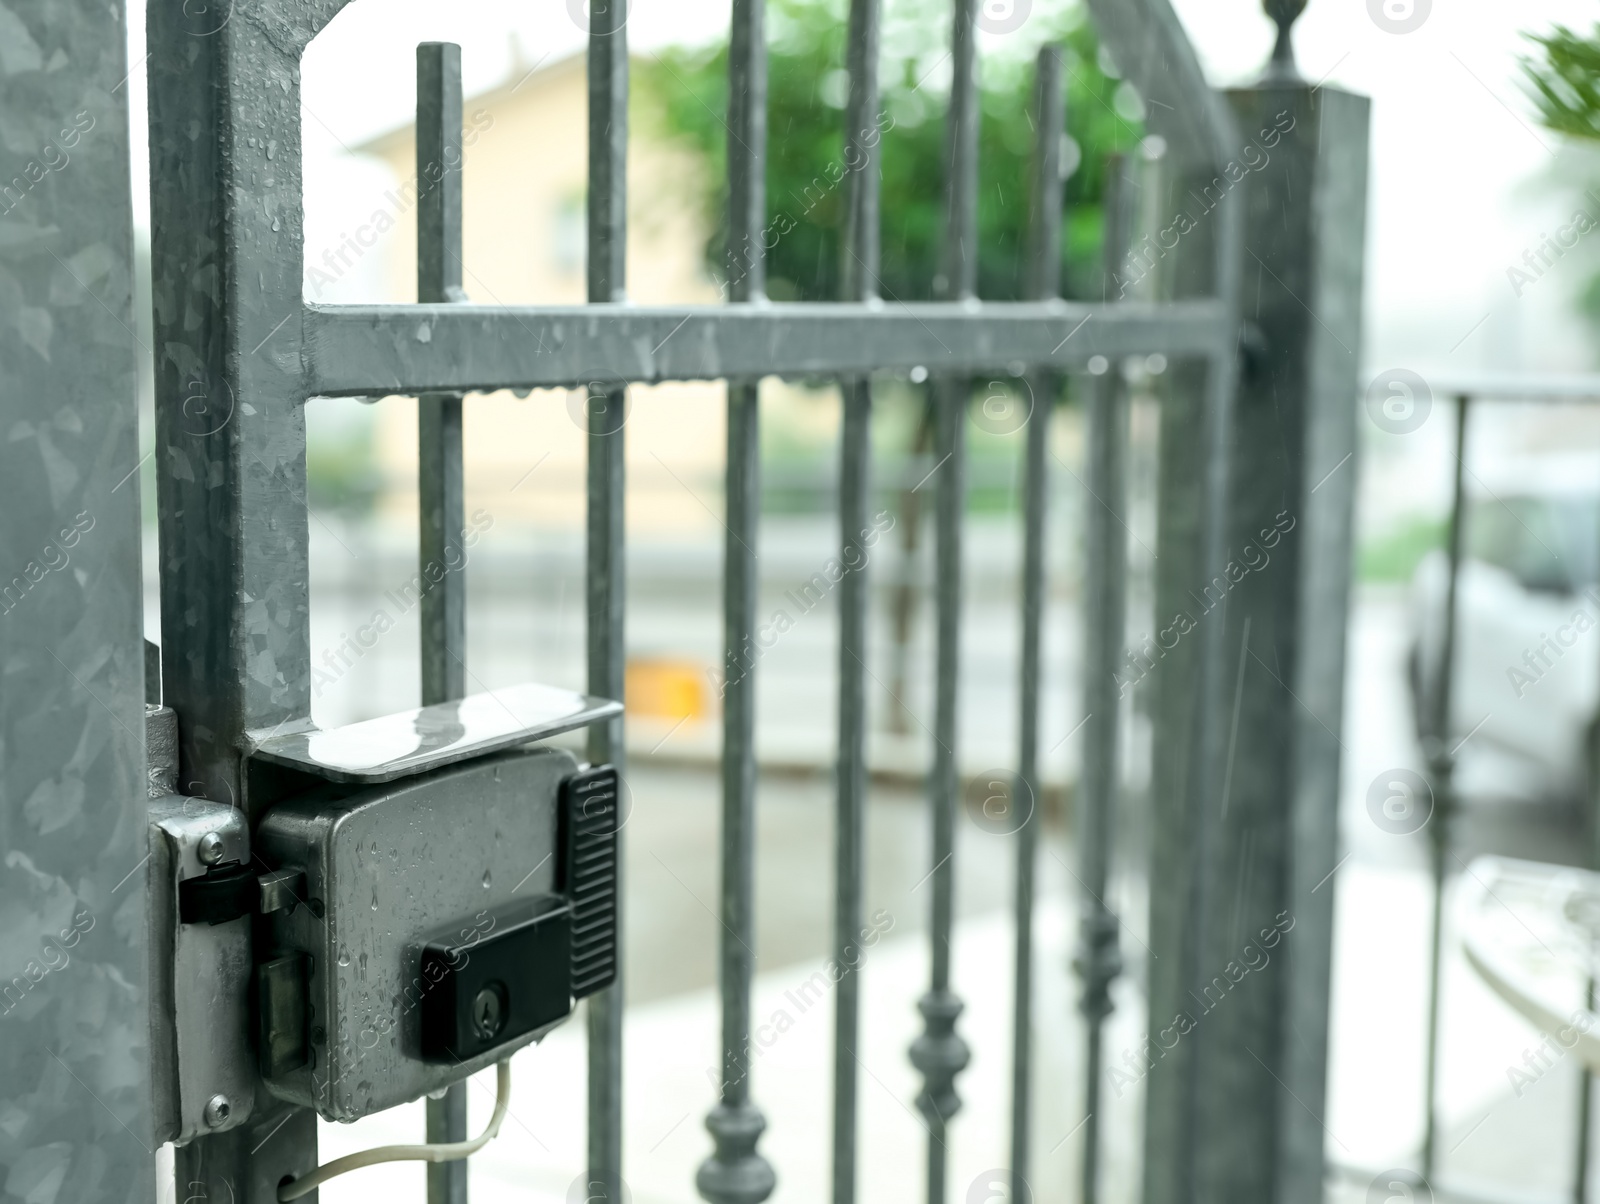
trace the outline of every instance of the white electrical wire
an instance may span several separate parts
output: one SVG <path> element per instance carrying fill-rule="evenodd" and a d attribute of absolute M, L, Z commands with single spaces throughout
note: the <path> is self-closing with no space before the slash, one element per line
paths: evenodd
<path fill-rule="evenodd" d="M 475 1153 L 497 1136 L 508 1108 L 511 1088 L 509 1060 L 497 1064 L 497 1095 L 495 1107 L 488 1125 L 480 1137 L 462 1142 L 378 1147 L 337 1159 L 300 1178 L 291 1180 L 278 1188 L 277 1199 L 285 1204 L 308 1194 L 330 1179 L 358 1169 L 385 1162 L 411 1160 L 440 1163 L 463 1159 Z"/>

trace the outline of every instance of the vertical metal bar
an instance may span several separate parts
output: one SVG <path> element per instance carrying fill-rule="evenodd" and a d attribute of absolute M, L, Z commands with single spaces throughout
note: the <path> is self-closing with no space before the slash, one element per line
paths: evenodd
<path fill-rule="evenodd" d="M 429 1097 L 426 1103 L 425 1127 L 426 1139 L 429 1143 L 451 1143 L 465 1140 L 467 1132 L 467 1084 L 462 1082 L 450 1085 L 439 1098 Z M 429 1164 L 427 1168 L 427 1204 L 467 1204 L 467 1161 L 460 1160 L 452 1163 Z"/>
<path fill-rule="evenodd" d="M 421 693 L 424 706 L 459 698 L 465 695 L 465 583 L 459 542 L 464 524 L 464 490 L 462 460 L 462 398 L 458 395 L 425 395 L 418 399 L 419 580 L 435 580 L 428 567 L 439 566 L 445 572 L 421 598 Z M 459 45 L 431 42 L 417 46 L 416 176 L 423 188 L 418 198 L 418 302 L 463 300 L 461 249 L 462 225 L 462 94 Z M 441 1096 L 426 1102 L 426 1139 L 430 1142 L 460 1142 L 467 1138 L 467 1084 L 450 1085 Z M 427 1204 L 467 1204 L 467 1164 L 465 1160 L 427 1166 Z"/>
<path fill-rule="evenodd" d="M 625 454 L 626 385 L 598 383 L 588 389 L 587 548 L 587 676 L 589 693 L 609 698 L 623 698 L 625 659 Z M 589 301 L 604 302 L 624 300 L 627 196 L 626 167 L 629 71 L 626 35 L 627 0 L 591 0 L 588 52 L 589 156 L 587 211 L 587 280 Z M 620 956 L 616 982 L 588 1000 L 588 1197 L 619 1204 L 624 1198 L 622 1179 L 622 1078 L 623 960 Z M 622 717 L 589 729 L 588 756 L 593 764 L 610 763 L 625 773 Z M 619 899 L 618 942 L 622 948 L 622 914 Z"/>
<path fill-rule="evenodd" d="M 1433 896 L 1429 972 L 1429 1001 L 1425 1073 L 1425 1130 L 1422 1161 L 1423 1177 L 1431 1181 L 1437 1168 L 1437 1074 L 1441 1008 L 1440 987 L 1443 947 L 1444 897 L 1455 802 L 1453 790 L 1454 754 L 1450 743 L 1453 682 L 1453 664 L 1457 635 L 1457 605 L 1463 529 L 1465 460 L 1470 398 L 1464 394 L 1456 396 L 1457 422 L 1451 510 L 1447 539 L 1448 573 L 1438 681 L 1434 696 L 1433 731 L 1425 749 L 1433 794 L 1433 814 L 1429 829 Z"/>
<path fill-rule="evenodd" d="M 249 734 L 310 717 L 309 601 L 304 409 L 298 365 L 303 343 L 303 246 L 299 53 L 309 38 L 310 12 L 286 9 L 269 39 L 250 27 L 168 1 L 147 6 L 152 267 L 156 397 L 155 452 L 160 526 L 163 697 L 178 714 L 183 793 L 241 806 L 253 821 L 277 799 L 262 783 L 248 783 L 242 767 Z M 317 1165 L 316 1113 L 271 1102 L 263 1091 L 248 1123 L 180 1146 L 174 1156 L 176 1180 L 189 1197 L 267 1204 L 285 1176 L 299 1177 Z"/>
<path fill-rule="evenodd" d="M 839 732 L 835 819 L 835 903 L 833 956 L 842 964 L 858 948 L 862 930 L 867 782 L 866 747 L 867 701 L 865 688 L 870 584 L 863 532 L 870 532 L 872 395 L 870 380 L 844 382 L 841 440 L 839 522 L 842 562 L 848 566 L 840 585 Z M 833 1158 L 833 1204 L 853 1204 L 856 1195 L 858 1050 L 860 1033 L 860 975 L 848 972 L 835 989 Z"/>
<path fill-rule="evenodd" d="M 954 1027 L 964 1005 L 950 989 L 950 949 L 954 908 L 954 821 L 957 770 L 955 761 L 960 605 L 961 514 L 965 472 L 965 406 L 958 382 L 941 382 L 935 418 L 935 453 L 941 466 L 935 513 L 937 641 L 935 744 L 928 791 L 933 823 L 932 902 L 930 932 L 932 969 L 930 987 L 917 1003 L 925 1021 L 924 1031 L 911 1046 L 911 1062 L 923 1074 L 924 1086 L 916 1101 L 928 1124 L 928 1198 L 931 1204 L 944 1204 L 947 1124 L 961 1104 L 955 1088 L 955 1076 L 966 1066 L 971 1052 Z"/>
<path fill-rule="evenodd" d="M 865 833 L 867 700 L 865 691 L 869 589 L 866 537 L 871 499 L 871 457 L 872 385 L 869 377 L 841 381 L 842 413 L 839 510 L 841 561 L 847 568 L 839 589 L 839 736 L 835 820 L 835 903 L 833 956 L 844 966 L 858 945 L 862 929 Z M 879 258 L 879 0 L 851 0 L 846 56 L 849 85 L 845 125 L 846 217 L 841 269 L 842 299 L 869 302 L 877 297 Z M 857 1178 L 857 1101 L 861 982 L 859 974 L 848 973 L 837 983 L 835 1000 L 832 1204 L 854 1204 Z"/>
<path fill-rule="evenodd" d="M 730 301 L 757 302 L 765 300 L 765 260 L 761 234 L 765 219 L 765 190 L 767 67 L 765 40 L 764 0 L 734 0 L 731 19 L 729 59 L 728 142 L 729 229 L 726 261 Z"/>
<path fill-rule="evenodd" d="M 760 579 L 756 553 L 760 508 L 759 382 L 733 381 L 728 384 L 724 594 L 725 652 L 723 686 L 724 723 L 719 976 L 722 1013 L 722 1077 L 719 1101 L 705 1120 L 716 1147 L 697 1172 L 697 1189 L 711 1204 L 760 1204 L 777 1184 L 773 1168 L 756 1149 L 766 1122 L 750 1091 L 750 996 L 754 957 L 754 848 L 756 769 L 754 748 L 755 674 L 754 642 Z M 730 301 L 758 302 L 764 299 L 764 262 L 761 235 L 765 206 L 766 55 L 764 37 L 764 0 L 734 0 L 729 55 L 728 143 L 729 223 L 726 263 Z"/>
<path fill-rule="evenodd" d="M 845 228 L 842 250 L 842 299 L 846 301 L 871 301 L 877 299 L 880 252 L 879 206 L 880 200 L 879 154 L 881 113 L 878 68 L 881 21 L 880 0 L 852 0 L 849 16 L 846 66 L 849 80 L 844 137 L 844 162 L 847 173 Z"/>
<path fill-rule="evenodd" d="M 1100 1094 L 1103 1059 L 1103 1021 L 1111 1012 L 1110 986 L 1122 970 L 1118 919 L 1106 903 L 1116 810 L 1120 693 L 1116 676 L 1123 659 L 1126 600 L 1126 543 L 1120 512 L 1126 497 L 1126 387 L 1120 365 L 1113 364 L 1090 385 L 1085 457 L 1086 523 L 1084 564 L 1083 667 L 1085 720 L 1078 821 L 1080 901 L 1080 934 L 1074 964 L 1083 984 L 1080 1009 L 1085 1018 L 1084 1125 L 1081 1199 L 1086 1204 L 1099 1200 Z M 1110 160 L 1104 206 L 1103 291 L 1109 298 L 1129 242 L 1133 213 L 1132 183 L 1127 162 L 1120 154 Z"/>
<path fill-rule="evenodd" d="M 1033 927 L 1039 786 L 1038 760 L 1041 639 L 1045 567 L 1044 543 L 1048 482 L 1047 442 L 1059 377 L 1053 373 L 1035 371 L 1026 380 L 1032 404 L 1026 424 L 1018 781 L 1013 791 L 1013 812 L 1026 807 L 1017 835 L 1014 909 L 1016 930 L 1015 945 L 1012 1083 L 1011 1200 L 1032 1199 L 1029 1182 L 1031 1121 L 1031 1046 Z M 1064 125 L 1062 52 L 1058 46 L 1044 46 L 1037 56 L 1034 102 L 1035 139 L 1031 207 L 1032 298 L 1041 300 L 1059 296 L 1062 210 L 1061 145 Z"/>
<path fill-rule="evenodd" d="M 1060 295 L 1063 186 L 1061 148 L 1065 122 L 1063 95 L 1063 51 L 1057 44 L 1040 47 L 1037 57 L 1034 96 L 1035 139 L 1032 179 L 1030 251 L 1033 261 L 1029 294 L 1036 300 L 1054 299 Z"/>
<path fill-rule="evenodd" d="M 936 670 L 935 745 L 928 792 L 933 824 L 930 989 L 918 1002 L 926 1026 L 911 1048 L 911 1060 L 925 1080 L 917 1102 L 929 1127 L 927 1190 L 930 1204 L 945 1204 L 948 1123 L 961 1104 L 954 1080 L 970 1059 L 970 1050 L 954 1028 L 964 1005 L 950 988 L 950 951 L 954 914 L 954 874 L 962 569 L 962 530 L 966 473 L 965 434 L 968 381 L 944 376 L 936 383 L 935 450 L 938 483 L 935 510 L 936 584 Z M 946 231 L 939 293 L 947 299 L 966 300 L 976 296 L 976 181 L 978 125 L 975 30 L 976 0 L 955 0 L 952 39 L 953 75 L 947 126 Z"/>
<path fill-rule="evenodd" d="M 942 1204 L 945 1199 L 946 1137 L 948 1122 L 961 1105 L 954 1080 L 970 1059 L 969 1049 L 954 1027 L 964 1005 L 950 988 L 950 949 L 954 911 L 954 818 L 958 787 L 956 759 L 961 586 L 961 526 L 965 479 L 965 397 L 961 381 L 942 381 L 938 391 L 934 450 L 940 467 L 935 509 L 936 594 L 936 683 L 935 746 L 928 790 L 933 823 L 932 908 L 930 930 L 932 970 L 929 990 L 918 1002 L 926 1026 L 911 1048 L 911 1062 L 923 1074 L 924 1086 L 917 1102 L 929 1126 L 928 1197 L 930 1204 Z"/>
<path fill-rule="evenodd" d="M 976 296 L 977 270 L 977 164 L 979 120 L 975 28 L 977 0 L 953 0 L 954 13 L 951 50 L 953 67 L 950 101 L 946 124 L 945 233 L 938 292 L 946 300 L 967 300 Z"/>

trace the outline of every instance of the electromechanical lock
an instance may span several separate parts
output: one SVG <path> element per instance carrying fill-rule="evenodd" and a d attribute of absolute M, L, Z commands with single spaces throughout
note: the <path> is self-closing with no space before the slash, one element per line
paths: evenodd
<path fill-rule="evenodd" d="M 618 779 L 612 767 L 582 767 L 571 753 L 532 742 L 616 714 L 619 704 L 537 686 L 524 686 L 336 729 L 276 733 L 253 748 L 251 764 L 280 795 L 250 832 L 241 809 L 152 787 L 150 876 L 153 990 L 174 1005 L 154 1012 L 152 1036 L 167 1073 L 157 1085 L 161 1137 L 181 1142 L 242 1123 L 250 1115 L 255 1085 L 331 1120 L 350 1121 L 442 1089 L 538 1040 L 570 1015 L 578 999 L 609 986 L 616 974 Z M 170 724 L 171 712 L 152 708 L 153 722 Z"/>

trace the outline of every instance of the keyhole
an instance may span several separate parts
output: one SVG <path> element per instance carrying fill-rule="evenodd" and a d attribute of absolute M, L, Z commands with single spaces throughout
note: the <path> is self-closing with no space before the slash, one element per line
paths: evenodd
<path fill-rule="evenodd" d="M 481 1039 L 491 1039 L 498 1035 L 504 1026 L 505 1020 L 504 985 L 496 981 L 485 985 L 474 998 L 472 1012 L 474 1027 Z"/>

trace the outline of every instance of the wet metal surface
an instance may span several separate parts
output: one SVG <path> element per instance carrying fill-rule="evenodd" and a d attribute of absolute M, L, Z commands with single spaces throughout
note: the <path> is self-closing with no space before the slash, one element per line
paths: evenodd
<path fill-rule="evenodd" d="M 495 690 L 328 730 L 285 733 L 261 741 L 253 757 L 335 782 L 384 782 L 538 740 L 621 714 L 622 704 L 536 683 Z"/>
<path fill-rule="evenodd" d="M 149 1200 L 155 1188 L 146 1020 L 144 666 L 140 624 L 139 512 L 135 366 L 125 18 L 122 6 L 26 3 L 0 9 L 0 109 L 5 123 L 0 210 L 0 623 L 0 1071 L 0 1188 L 8 1199 L 94 1203 Z"/>

